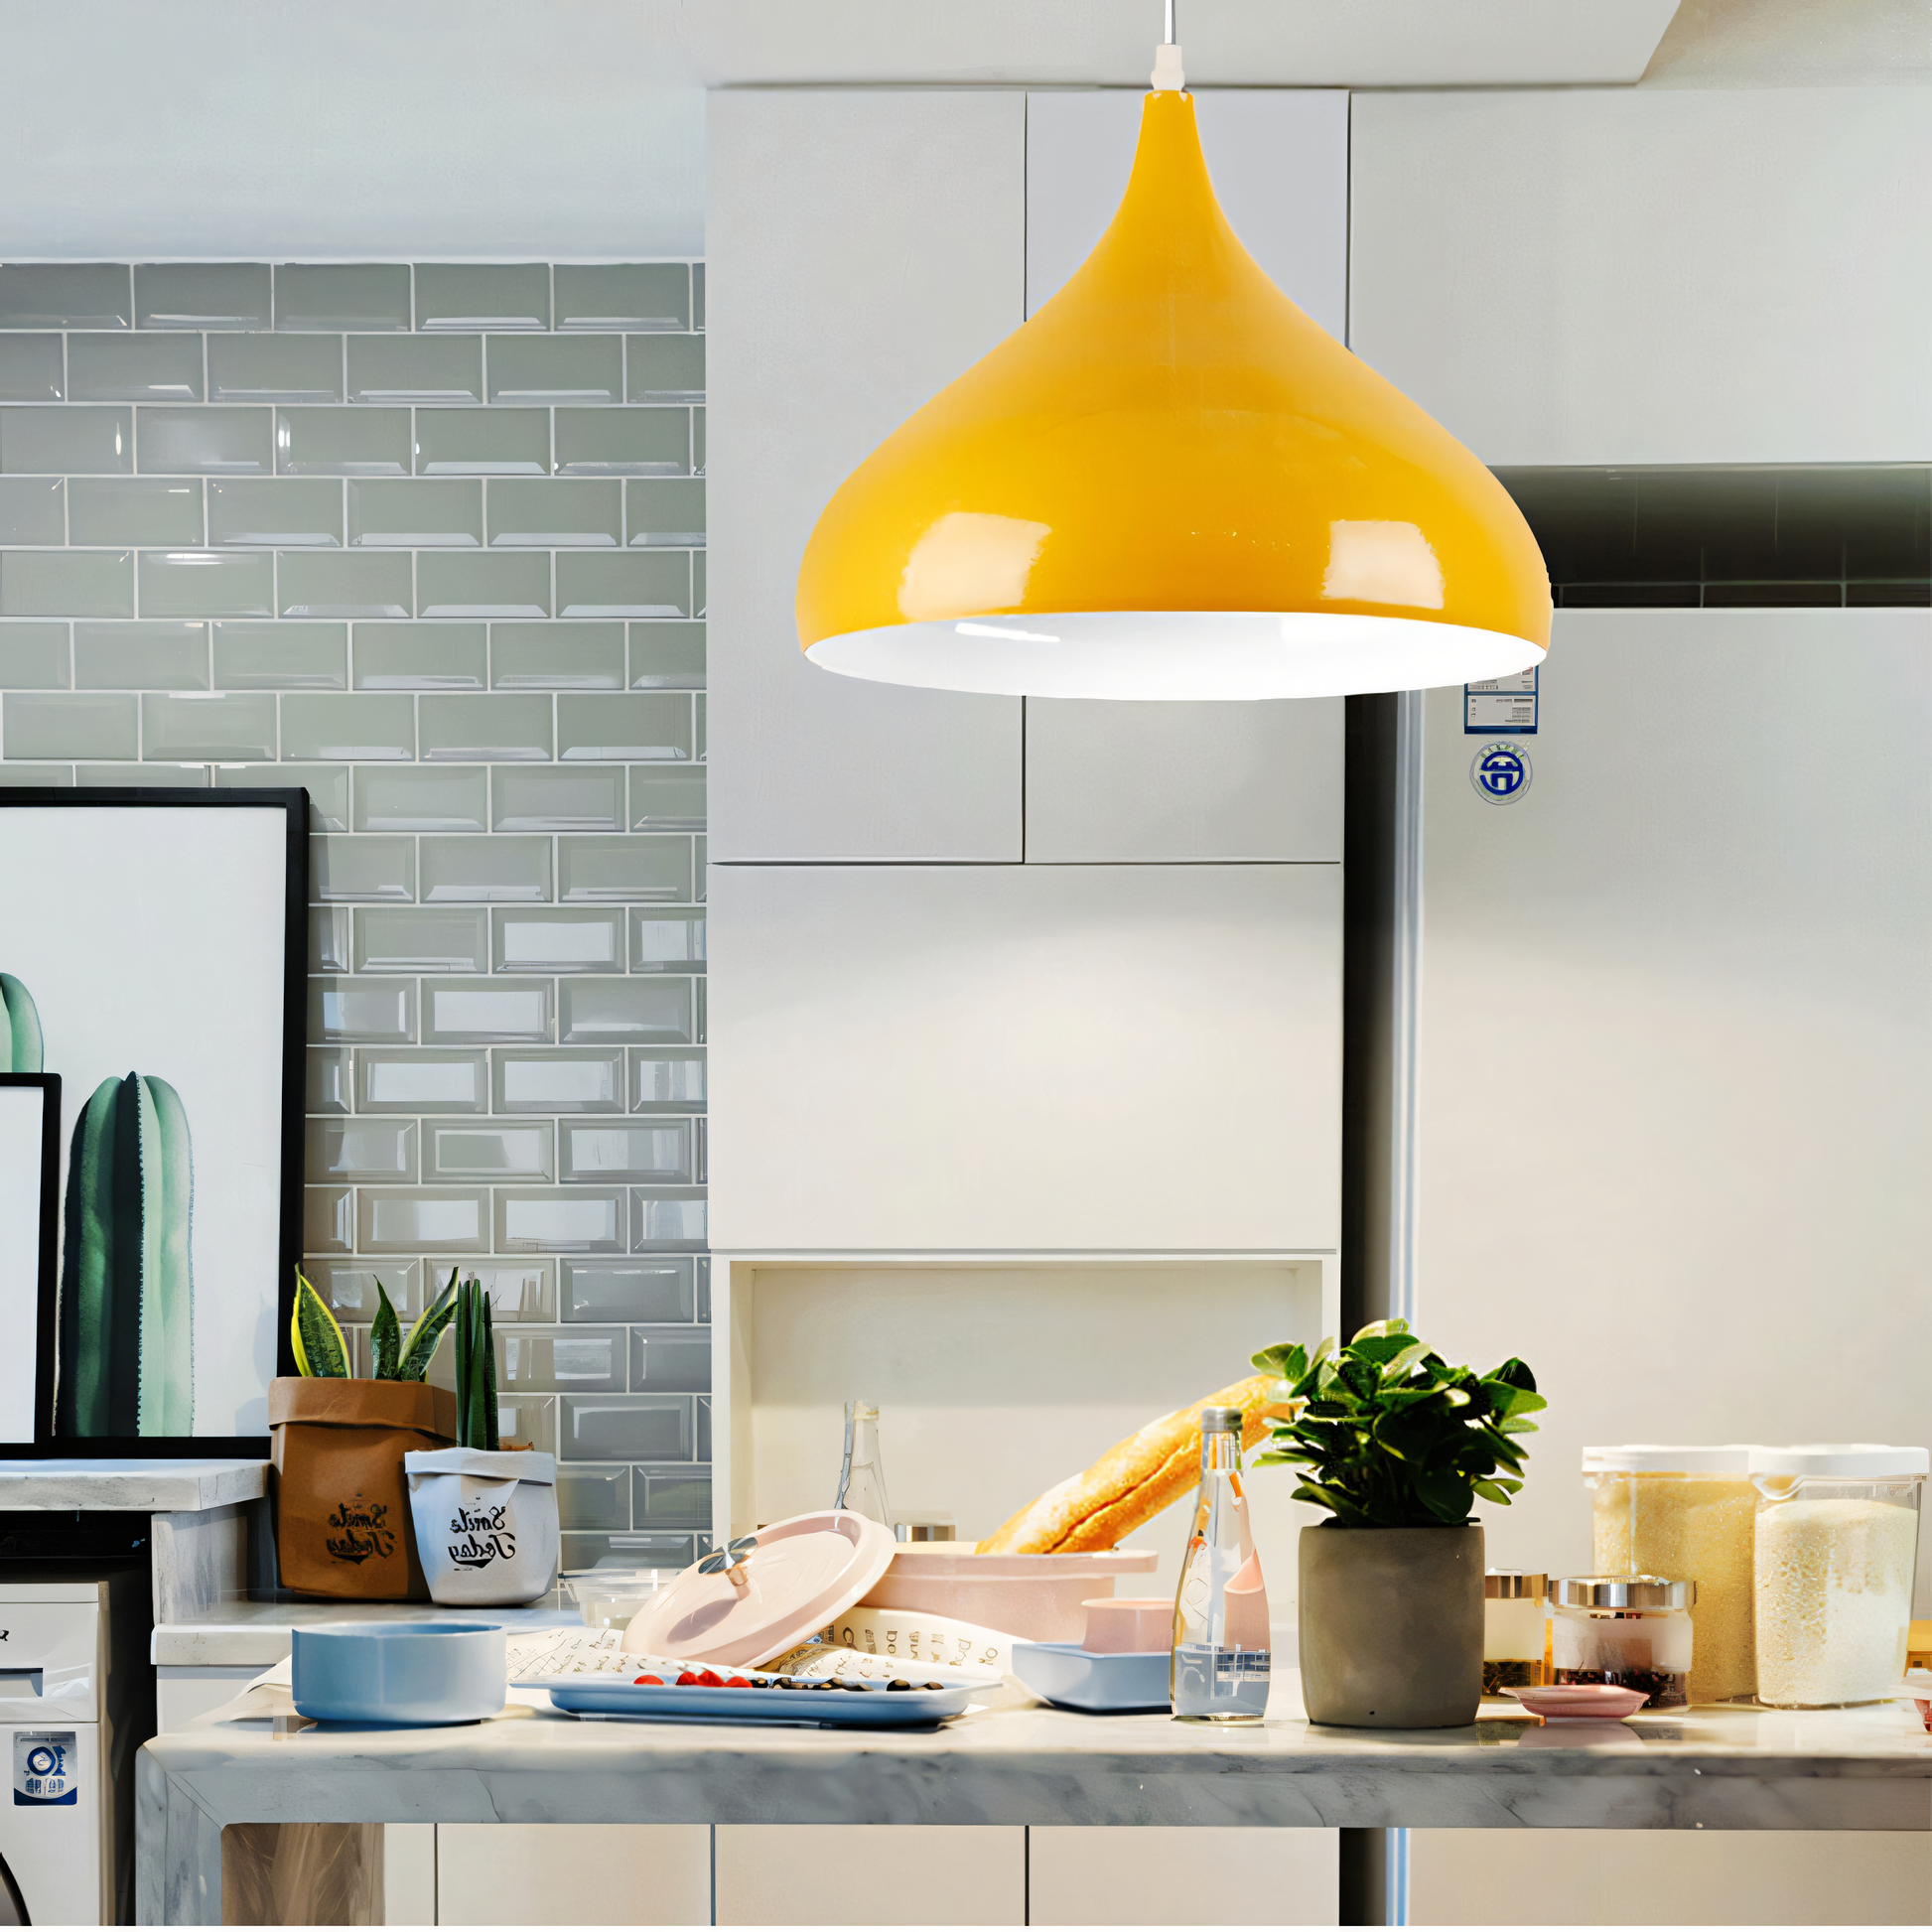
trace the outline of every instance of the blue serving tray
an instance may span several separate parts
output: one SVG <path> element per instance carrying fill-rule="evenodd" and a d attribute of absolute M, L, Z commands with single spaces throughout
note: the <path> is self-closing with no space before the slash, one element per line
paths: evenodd
<path fill-rule="evenodd" d="M 1170 1652 L 1120 1653 L 1091 1653 L 1074 1643 L 1019 1642 L 1012 1647 L 1012 1672 L 1031 1692 L 1054 1705 L 1095 1714 L 1170 1710 Z"/>
<path fill-rule="evenodd" d="M 988 1686 L 957 1685 L 941 1691 L 893 1692 L 883 1689 L 816 1691 L 667 1685 L 655 1686 L 594 1681 L 566 1684 L 553 1681 L 543 1684 L 554 1708 L 576 1716 L 650 1721 L 814 1725 L 826 1727 L 895 1728 L 929 1726 L 963 1713 L 977 1691 L 983 1695 Z"/>

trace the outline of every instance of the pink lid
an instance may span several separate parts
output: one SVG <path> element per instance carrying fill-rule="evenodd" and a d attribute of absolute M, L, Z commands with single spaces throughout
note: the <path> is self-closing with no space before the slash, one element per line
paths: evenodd
<path fill-rule="evenodd" d="M 1174 1609 L 1171 1598 L 1104 1597 L 1085 1600 L 1086 1624 L 1081 1648 L 1086 1652 L 1108 1654 L 1135 1653 L 1143 1654 L 1172 1650 Z"/>
<path fill-rule="evenodd" d="M 897 1546 L 891 1528 L 848 1511 L 820 1511 L 767 1525 L 731 1546 L 743 1558 L 727 1569 L 716 1555 L 682 1572 L 643 1606 L 625 1629 L 622 1650 L 717 1664 L 755 1665 L 808 1638 L 865 1597 L 891 1565 Z"/>

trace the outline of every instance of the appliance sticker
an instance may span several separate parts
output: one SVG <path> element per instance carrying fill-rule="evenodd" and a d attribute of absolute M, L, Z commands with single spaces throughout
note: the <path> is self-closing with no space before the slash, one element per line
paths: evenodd
<path fill-rule="evenodd" d="M 1470 781 L 1478 795 L 1492 804 L 1508 805 L 1521 798 L 1533 782 L 1533 769 L 1530 759 L 1520 747 L 1506 742 L 1492 742 L 1479 748 L 1470 766 Z"/>
<path fill-rule="evenodd" d="M 1499 734 L 1516 735 L 1536 735 L 1538 728 L 1539 665 L 1509 675 L 1464 685 L 1465 735 Z"/>
<path fill-rule="evenodd" d="M 14 1739 L 13 1805 L 17 1806 L 76 1805 L 78 1801 L 75 1756 L 76 1733 L 71 1730 L 56 1731 L 16 1731 Z"/>

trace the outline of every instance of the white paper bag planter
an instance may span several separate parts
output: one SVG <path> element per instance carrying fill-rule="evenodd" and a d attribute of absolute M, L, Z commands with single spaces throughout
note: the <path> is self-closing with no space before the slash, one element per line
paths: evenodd
<path fill-rule="evenodd" d="M 418 1552 L 433 1600 L 444 1604 L 505 1605 L 529 1602 L 549 1588 L 556 1575 L 560 1543 L 555 1456 L 538 1450 L 488 1450 L 458 1449 L 406 1453 L 404 1465 Z"/>

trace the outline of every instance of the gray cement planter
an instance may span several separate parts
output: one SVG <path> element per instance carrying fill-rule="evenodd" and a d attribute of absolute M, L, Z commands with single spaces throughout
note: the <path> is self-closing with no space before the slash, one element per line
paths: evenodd
<path fill-rule="evenodd" d="M 1357 1528 L 1326 1524 L 1303 1529 L 1299 1546 L 1299 1629 L 1304 1701 L 1311 1721 L 1323 1725 L 1406 1729 L 1459 1726 L 1473 1723 L 1480 1697 L 1483 1638 L 1484 1536 L 1480 1524 L 1414 1528 Z"/>

